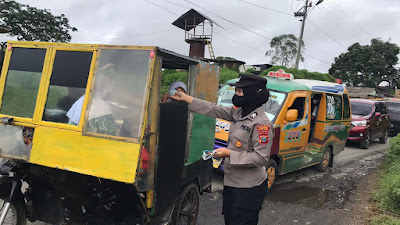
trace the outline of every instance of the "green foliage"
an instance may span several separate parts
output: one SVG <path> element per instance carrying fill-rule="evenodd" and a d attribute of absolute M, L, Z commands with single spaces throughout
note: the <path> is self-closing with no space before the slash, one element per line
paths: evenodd
<path fill-rule="evenodd" d="M 400 215 L 400 144 L 400 135 L 399 135 L 391 139 L 390 143 L 390 147 L 388 149 L 389 154 L 385 163 L 382 168 L 380 182 L 380 188 L 377 192 L 375 198 L 378 203 L 379 208 L 385 211 L 388 211 L 395 214 Z M 383 218 L 377 218 L 378 220 Z"/>
<path fill-rule="evenodd" d="M 246 70 L 246 73 L 249 73 L 247 74 L 255 72 L 255 69 L 251 68 L 250 68 Z"/>
<path fill-rule="evenodd" d="M 168 91 L 169 87 L 173 82 L 177 81 L 181 81 L 187 84 L 188 82 L 188 72 L 186 71 L 179 71 L 171 69 L 167 69 L 163 71 L 162 72 L 162 78 L 161 93 L 162 95 L 166 92 Z M 239 73 L 233 70 L 226 68 L 222 68 L 220 72 L 220 79 L 219 83 L 222 84 L 226 83 L 229 80 L 236 78 L 238 78 Z"/>
<path fill-rule="evenodd" d="M 284 35 L 277 36 L 272 39 L 270 43 L 271 50 L 267 51 L 266 56 L 271 56 L 271 64 L 279 64 L 282 66 L 290 66 L 293 62 L 297 55 L 298 49 L 298 42 L 299 42 L 296 36 L 292 34 L 282 34 Z M 301 55 L 300 57 L 301 61 L 304 61 L 304 57 Z M 304 41 L 300 44 L 304 47 Z"/>
<path fill-rule="evenodd" d="M 371 39 L 371 45 L 366 45 L 362 46 L 358 42 L 349 47 L 347 52 L 335 58 L 335 62 L 328 72 L 335 77 L 342 79 L 344 82 L 348 82 L 349 85 L 358 86 L 360 85 L 370 87 L 375 87 L 383 80 L 387 80 L 392 86 L 399 85 L 397 71 L 394 67 L 398 61 L 398 55 L 400 51 L 398 44 L 390 43 L 389 41 L 385 42 L 379 39 Z"/>
<path fill-rule="evenodd" d="M 227 81 L 232 79 L 237 78 L 239 77 L 239 73 L 233 70 L 231 70 L 227 68 L 222 68 L 220 74 L 220 79 L 219 83 L 222 84 L 226 83 Z"/>
<path fill-rule="evenodd" d="M 372 220 L 371 225 L 400 225 L 400 220 L 390 216 L 386 215 L 381 215 L 376 217 Z"/>
<path fill-rule="evenodd" d="M 219 56 L 215 58 L 218 60 L 237 60 L 235 58 L 222 56 Z"/>
<path fill-rule="evenodd" d="M 307 70 L 303 69 L 304 70 L 300 70 L 293 68 L 288 68 L 284 66 L 274 66 L 262 72 L 261 76 L 265 76 L 271 71 L 278 71 L 279 69 L 283 69 L 285 72 L 293 74 L 295 79 L 305 79 L 318 80 L 331 82 L 335 82 L 335 78 L 332 76 L 328 74 L 325 74 L 317 72 L 311 72 Z"/>
<path fill-rule="evenodd" d="M 35 41 L 64 42 L 69 42 L 71 39 L 70 31 L 77 31 L 77 28 L 69 26 L 69 21 L 64 14 L 57 16 L 52 15 L 50 10 L 46 9 L 40 9 L 26 5 L 10 0 L 0 0 L 0 25 L 8 27 L 12 30 L 9 33 L 10 36 L 15 36 L 18 40 Z"/>

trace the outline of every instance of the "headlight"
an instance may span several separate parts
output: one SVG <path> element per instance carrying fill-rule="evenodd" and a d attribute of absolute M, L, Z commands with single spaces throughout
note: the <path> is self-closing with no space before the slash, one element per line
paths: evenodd
<path fill-rule="evenodd" d="M 351 124 L 355 126 L 366 126 L 367 125 L 367 121 L 365 120 L 363 121 L 352 121 Z"/>

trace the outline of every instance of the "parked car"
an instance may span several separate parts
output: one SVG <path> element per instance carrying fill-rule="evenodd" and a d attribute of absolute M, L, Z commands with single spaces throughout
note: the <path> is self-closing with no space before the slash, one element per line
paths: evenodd
<path fill-rule="evenodd" d="M 369 100 L 363 99 L 350 99 L 352 112 L 352 116 L 351 129 L 348 137 L 348 141 L 353 142 L 359 142 L 361 148 L 366 149 L 370 146 L 371 141 L 378 138 L 380 143 L 386 143 L 387 141 L 390 126 L 389 117 L 389 111 L 385 103 L 380 101 Z"/>
<path fill-rule="evenodd" d="M 393 136 L 396 136 L 400 131 L 400 102 L 398 99 L 397 101 L 391 100 L 385 100 L 385 102 L 389 109 L 390 123 L 390 130 L 389 134 Z"/>

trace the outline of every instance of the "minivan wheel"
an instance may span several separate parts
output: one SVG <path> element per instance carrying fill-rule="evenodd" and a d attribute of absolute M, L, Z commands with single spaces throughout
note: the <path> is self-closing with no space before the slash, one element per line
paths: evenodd
<path fill-rule="evenodd" d="M 365 139 L 361 142 L 360 143 L 360 147 L 363 149 L 368 149 L 370 145 L 371 139 L 370 134 L 368 133 Z"/>
<path fill-rule="evenodd" d="M 324 150 L 322 158 L 319 164 L 315 165 L 315 167 L 314 167 L 317 171 L 324 172 L 326 169 L 330 164 L 332 159 L 332 154 L 331 149 L 332 148 L 328 147 Z"/>
<path fill-rule="evenodd" d="M 387 143 L 388 135 L 388 131 L 387 130 L 385 131 L 384 132 L 383 136 L 379 138 L 379 142 L 383 144 L 386 144 Z"/>
<path fill-rule="evenodd" d="M 270 159 L 267 164 L 266 168 L 268 179 L 268 185 L 267 192 L 269 192 L 272 188 L 278 175 L 278 170 L 276 161 L 272 159 Z"/>

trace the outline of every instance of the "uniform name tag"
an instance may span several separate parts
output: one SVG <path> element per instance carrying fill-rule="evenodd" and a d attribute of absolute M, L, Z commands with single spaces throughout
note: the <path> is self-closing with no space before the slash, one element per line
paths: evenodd
<path fill-rule="evenodd" d="M 242 124 L 240 128 L 248 132 L 251 132 L 251 128 L 247 126 L 243 125 Z"/>

